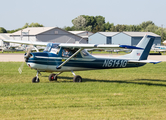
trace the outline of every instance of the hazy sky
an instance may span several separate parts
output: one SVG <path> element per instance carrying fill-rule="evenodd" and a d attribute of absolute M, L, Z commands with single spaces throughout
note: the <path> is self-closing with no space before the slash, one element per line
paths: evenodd
<path fill-rule="evenodd" d="M 165 29 L 166 25 L 166 0 L 0 0 L 0 27 L 4 27 L 5 29 L 10 30 L 20 28 L 24 26 L 26 22 L 27 23 L 38 22 L 36 23 L 42 24 L 47 27 L 57 27 L 55 26 L 62 28 L 65 26 L 71 26 L 73 25 L 71 21 L 75 18 L 80 15 L 84 15 L 95 16 L 101 15 L 101 16 L 105 17 L 105 21 L 108 22 L 116 24 L 137 25 L 145 21 L 149 21 L 149 20 L 153 21 L 156 25 L 160 26 L 163 24 Z"/>

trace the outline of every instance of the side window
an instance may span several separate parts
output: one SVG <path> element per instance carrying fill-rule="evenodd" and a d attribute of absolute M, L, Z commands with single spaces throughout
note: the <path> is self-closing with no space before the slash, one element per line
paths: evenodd
<path fill-rule="evenodd" d="M 85 50 L 83 50 L 81 51 L 84 56 L 89 56 L 88 52 Z"/>
<path fill-rule="evenodd" d="M 64 57 L 70 57 L 72 55 L 69 49 L 65 48 L 64 50 L 63 48 L 62 55 Z"/>
<path fill-rule="evenodd" d="M 64 48 L 62 51 L 62 56 L 65 57 L 69 57 L 73 55 L 77 50 L 78 49 L 74 49 Z M 75 55 L 75 57 L 76 57 L 76 56 Z"/>
<path fill-rule="evenodd" d="M 50 52 L 53 53 L 58 54 L 59 53 L 59 49 L 55 48 L 52 48 Z"/>

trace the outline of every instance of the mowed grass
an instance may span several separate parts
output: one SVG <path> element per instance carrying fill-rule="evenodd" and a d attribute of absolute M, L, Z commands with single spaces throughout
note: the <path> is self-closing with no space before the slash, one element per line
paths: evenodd
<path fill-rule="evenodd" d="M 30 119 L 60 119 L 64 120 L 68 119 L 91 120 L 107 120 L 114 119 L 112 120 L 139 119 L 147 119 L 151 120 L 156 119 L 166 119 L 166 62 L 160 63 L 155 65 L 151 64 L 148 64 L 142 67 L 136 68 L 132 68 L 100 70 L 86 71 L 74 72 L 78 75 L 81 75 L 83 79 L 83 83 L 72 83 L 73 76 L 70 72 L 61 74 L 58 78 L 58 82 L 49 82 L 48 77 L 50 73 L 42 73 L 42 76 L 40 76 L 40 83 L 31 83 L 32 78 L 36 75 L 36 71 L 29 68 L 25 65 L 24 69 L 22 74 L 20 75 L 17 70 L 21 64 L 21 62 L 0 62 L 0 119 L 10 120 L 21 119 L 27 120 Z"/>

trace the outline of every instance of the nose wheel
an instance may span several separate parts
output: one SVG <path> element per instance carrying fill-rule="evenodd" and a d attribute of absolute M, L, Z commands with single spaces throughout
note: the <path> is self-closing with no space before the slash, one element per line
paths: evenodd
<path fill-rule="evenodd" d="M 32 79 L 32 83 L 36 83 L 40 82 L 39 78 L 38 77 L 35 77 Z"/>
<path fill-rule="evenodd" d="M 38 75 L 39 77 L 40 72 L 38 70 L 37 73 L 36 78 L 35 76 L 32 80 L 32 83 L 39 83 L 40 81 Z"/>

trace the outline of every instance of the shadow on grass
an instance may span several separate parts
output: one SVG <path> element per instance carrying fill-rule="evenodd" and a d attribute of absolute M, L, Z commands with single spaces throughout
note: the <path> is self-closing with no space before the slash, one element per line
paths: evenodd
<path fill-rule="evenodd" d="M 153 79 L 138 79 L 134 81 L 143 81 L 141 80 L 145 81 L 149 81 L 162 82 L 166 82 L 166 80 Z"/>
<path fill-rule="evenodd" d="M 166 87 L 166 84 L 160 83 L 162 82 L 166 82 L 166 80 L 162 80 L 148 79 L 142 79 L 128 80 L 122 80 L 124 81 L 120 80 L 96 80 L 88 79 L 84 79 L 83 82 L 89 82 L 87 81 L 96 82 L 104 82 L 115 83 L 119 83 L 134 84 L 144 85 L 153 86 L 161 86 Z M 152 81 L 155 82 L 159 82 L 157 83 L 152 83 Z M 150 82 L 145 82 L 148 81 Z M 138 82 L 139 81 L 141 82 Z"/>
<path fill-rule="evenodd" d="M 83 82 L 103 82 L 114 83 L 118 83 L 133 84 L 143 85 L 154 86 L 161 86 L 166 87 L 166 84 L 162 83 L 165 82 L 166 82 L 166 80 L 152 79 L 142 79 L 128 80 L 96 80 L 87 78 L 83 78 Z M 70 77 L 58 76 L 58 80 L 60 80 L 60 82 L 73 82 L 73 77 Z M 152 83 L 154 82 L 159 82 L 157 83 Z M 49 77 L 47 76 L 42 76 L 45 77 Z M 61 81 L 62 80 L 64 81 Z M 68 81 L 65 81 L 66 80 Z"/>

